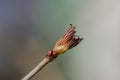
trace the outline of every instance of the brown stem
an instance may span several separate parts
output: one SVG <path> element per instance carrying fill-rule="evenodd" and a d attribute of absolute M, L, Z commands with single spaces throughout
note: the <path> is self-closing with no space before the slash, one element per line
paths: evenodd
<path fill-rule="evenodd" d="M 58 40 L 53 49 L 49 51 L 44 59 L 30 72 L 23 78 L 20 80 L 29 80 L 38 72 L 48 63 L 52 61 L 57 58 L 57 56 L 65 52 L 79 44 L 83 38 L 78 37 L 80 36 L 75 35 L 76 30 L 75 32 L 75 25 L 74 27 L 71 23 L 70 25 L 70 28 L 68 30 L 64 35 L 64 36 L 59 39 L 61 40 Z"/>
<path fill-rule="evenodd" d="M 20 80 L 29 80 L 37 73 L 48 63 L 52 61 L 51 60 L 49 57 L 45 57 L 37 66 L 24 77 Z"/>

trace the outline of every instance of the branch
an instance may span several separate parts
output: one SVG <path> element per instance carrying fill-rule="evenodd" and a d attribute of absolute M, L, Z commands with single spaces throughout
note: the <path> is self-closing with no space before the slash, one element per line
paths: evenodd
<path fill-rule="evenodd" d="M 48 63 L 56 59 L 58 55 L 65 53 L 65 52 L 79 44 L 83 39 L 84 38 L 81 38 L 77 35 L 73 35 L 76 33 L 75 29 L 75 25 L 74 27 L 71 23 L 70 26 L 66 33 L 59 39 L 52 50 L 48 51 L 48 52 L 44 59 L 30 72 L 24 77 L 20 80 L 29 80 L 38 72 Z"/>
<path fill-rule="evenodd" d="M 23 78 L 20 80 L 29 80 L 37 73 L 48 63 L 51 61 L 49 58 L 45 57 L 36 67 Z"/>

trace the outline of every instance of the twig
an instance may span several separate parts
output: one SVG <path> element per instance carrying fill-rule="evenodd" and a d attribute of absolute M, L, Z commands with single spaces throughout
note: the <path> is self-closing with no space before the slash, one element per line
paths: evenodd
<path fill-rule="evenodd" d="M 48 63 L 51 61 L 50 58 L 45 57 L 36 67 L 23 78 L 20 80 L 29 80 L 37 73 Z"/>
<path fill-rule="evenodd" d="M 78 37 L 80 36 L 74 35 L 76 33 L 75 29 L 75 25 L 74 27 L 71 23 L 70 26 L 70 27 L 64 35 L 58 40 L 53 49 L 49 51 L 44 59 L 30 72 L 24 77 L 20 80 L 29 80 L 38 72 L 48 63 L 52 61 L 57 58 L 57 56 L 65 52 L 79 44 L 83 39 L 83 38 Z"/>

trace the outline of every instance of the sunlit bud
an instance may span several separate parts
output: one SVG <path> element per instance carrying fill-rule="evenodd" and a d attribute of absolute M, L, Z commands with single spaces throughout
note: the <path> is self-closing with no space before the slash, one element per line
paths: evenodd
<path fill-rule="evenodd" d="M 82 38 L 81 38 L 77 35 L 75 35 L 76 31 L 75 30 L 75 25 L 74 27 L 71 23 L 70 26 L 66 33 L 59 39 L 61 40 L 58 40 L 53 49 L 54 52 L 58 55 L 63 53 L 76 46 L 84 39 Z"/>

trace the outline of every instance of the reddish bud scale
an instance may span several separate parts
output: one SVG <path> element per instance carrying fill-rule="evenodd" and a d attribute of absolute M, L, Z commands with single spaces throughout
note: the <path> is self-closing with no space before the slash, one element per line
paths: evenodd
<path fill-rule="evenodd" d="M 46 56 L 47 57 L 52 61 L 56 58 L 57 58 L 58 55 L 52 50 L 48 51 L 48 52 Z"/>
<path fill-rule="evenodd" d="M 66 33 L 59 39 L 52 50 L 48 52 L 47 57 L 49 57 L 53 59 L 55 59 L 58 55 L 63 53 L 76 46 L 84 39 L 82 38 L 81 38 L 77 35 L 75 35 L 76 31 L 75 30 L 75 25 L 74 27 L 71 23 L 70 26 Z"/>

